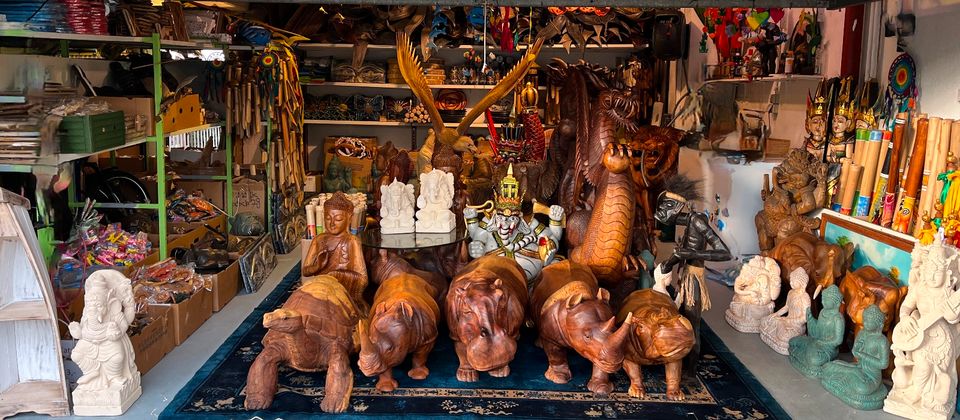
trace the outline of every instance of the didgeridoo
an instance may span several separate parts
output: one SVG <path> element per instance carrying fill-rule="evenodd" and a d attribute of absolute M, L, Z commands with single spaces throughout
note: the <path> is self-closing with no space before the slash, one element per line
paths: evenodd
<path fill-rule="evenodd" d="M 923 166 L 926 154 L 929 120 L 926 118 L 922 118 L 917 121 L 917 131 L 904 185 L 904 194 L 893 222 L 893 228 L 897 231 L 903 233 L 908 233 L 913 219 L 917 196 L 922 182 Z"/>
<path fill-rule="evenodd" d="M 893 139 L 891 144 L 890 159 L 887 184 L 883 199 L 881 214 L 881 226 L 887 227 L 891 227 L 896 209 L 895 208 L 895 199 L 900 187 L 901 172 L 900 171 L 900 157 L 902 153 L 903 140 L 906 122 L 906 113 L 897 114 L 893 135 Z"/>

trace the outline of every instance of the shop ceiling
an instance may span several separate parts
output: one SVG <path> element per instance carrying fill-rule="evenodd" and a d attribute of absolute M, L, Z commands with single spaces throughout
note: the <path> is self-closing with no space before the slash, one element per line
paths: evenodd
<path fill-rule="evenodd" d="M 601 6 L 651 8 L 718 7 L 770 7 L 793 8 L 826 8 L 835 9 L 870 2 L 861 0 L 762 0 L 758 1 L 728 0 L 611 0 L 600 1 L 579 0 L 566 0 L 563 6 L 576 6 L 597 7 Z M 556 2 L 551 0 L 519 0 L 482 2 L 478 0 L 446 0 L 440 1 L 432 0 L 345 0 L 334 2 L 327 0 L 300 0 L 296 1 L 284 0 L 256 0 L 255 3 L 294 3 L 374 5 L 388 5 L 467 6 L 475 6 L 485 3 L 490 6 L 549 7 L 557 6 Z"/>

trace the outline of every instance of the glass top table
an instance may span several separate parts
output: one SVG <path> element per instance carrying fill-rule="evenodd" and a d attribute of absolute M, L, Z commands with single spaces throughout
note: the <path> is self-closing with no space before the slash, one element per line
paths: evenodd
<path fill-rule="evenodd" d="M 426 233 L 422 232 L 391 234 L 382 234 L 379 228 L 370 229 L 362 231 L 359 235 L 362 246 L 370 248 L 390 250 L 407 250 L 411 251 L 437 248 L 445 246 L 457 244 L 469 238 L 465 228 L 459 228 L 449 232 L 443 233 Z"/>

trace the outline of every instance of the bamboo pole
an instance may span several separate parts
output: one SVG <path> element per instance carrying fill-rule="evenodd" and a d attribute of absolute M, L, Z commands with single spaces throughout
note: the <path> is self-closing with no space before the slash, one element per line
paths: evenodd
<path fill-rule="evenodd" d="M 852 206 L 855 200 L 856 195 L 856 191 L 863 167 L 854 163 L 850 167 L 848 174 L 848 178 L 845 183 L 841 185 L 843 191 L 840 212 L 845 215 L 850 215 L 852 210 Z"/>
<path fill-rule="evenodd" d="M 901 183 L 901 156 L 904 149 L 904 140 L 905 134 L 907 113 L 901 113 L 896 116 L 890 153 L 890 161 L 887 185 L 883 200 L 883 207 L 881 213 L 881 226 L 888 227 L 892 225 Z"/>
<path fill-rule="evenodd" d="M 928 118 L 920 118 L 917 122 L 917 127 L 913 150 L 912 151 L 903 190 L 903 197 L 900 202 L 899 209 L 896 214 L 893 224 L 893 228 L 899 232 L 904 233 L 910 232 L 911 223 L 915 213 L 917 196 L 920 190 L 923 172 L 923 165 L 926 154 L 929 123 Z"/>
<path fill-rule="evenodd" d="M 858 189 L 858 195 L 854 212 L 854 216 L 861 219 L 866 220 L 869 216 L 870 205 L 874 186 L 876 183 L 878 162 L 882 140 L 882 134 L 879 130 L 869 131 L 869 141 L 865 143 L 866 149 L 861 159 L 863 160 L 863 171 Z"/>
<path fill-rule="evenodd" d="M 938 117 L 932 117 L 928 119 L 928 127 L 927 144 L 924 162 L 923 177 L 920 194 L 918 197 L 918 204 L 914 212 L 916 215 L 921 215 L 925 212 L 932 215 L 933 196 L 933 192 L 937 183 L 936 179 L 937 173 L 936 171 L 940 148 L 940 127 L 942 119 Z M 922 228 L 922 223 L 916 223 L 914 235 Z"/>

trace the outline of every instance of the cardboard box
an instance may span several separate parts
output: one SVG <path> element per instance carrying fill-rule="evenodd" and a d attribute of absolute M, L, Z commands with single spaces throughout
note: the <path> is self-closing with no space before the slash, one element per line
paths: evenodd
<path fill-rule="evenodd" d="M 200 104 L 199 94 L 190 94 L 182 97 L 174 103 L 169 106 L 163 116 L 163 128 L 165 133 L 167 133 L 196 127 L 204 124 L 202 108 Z"/>
<path fill-rule="evenodd" d="M 317 193 L 321 192 L 322 188 L 322 175 L 317 173 L 310 173 L 306 175 L 304 184 L 303 191 L 309 193 Z"/>
<path fill-rule="evenodd" d="M 225 269 L 219 273 L 208 276 L 212 284 L 212 296 L 213 312 L 219 312 L 231 300 L 239 293 L 241 279 L 240 276 L 240 265 L 239 260 L 235 260 Z"/>
<path fill-rule="evenodd" d="M 94 99 L 107 103 L 110 108 L 114 110 L 123 111 L 126 116 L 132 116 L 143 115 L 146 121 L 146 136 L 153 136 L 155 132 L 154 101 L 152 97 L 105 97 L 99 96 Z"/>
<path fill-rule="evenodd" d="M 172 181 L 178 188 L 182 189 L 188 194 L 199 193 L 217 207 L 226 211 L 225 206 L 225 185 L 223 181 L 177 180 Z"/>
<path fill-rule="evenodd" d="M 170 304 L 150 305 L 154 306 L 169 307 L 171 312 L 171 318 L 173 322 L 174 341 L 176 345 L 180 345 L 208 319 L 209 319 L 213 312 L 213 299 L 212 292 L 206 288 L 202 288 L 189 298 L 177 304 Z"/>
<path fill-rule="evenodd" d="M 329 136 L 325 138 L 323 152 L 323 171 L 327 169 L 330 160 L 335 154 L 344 166 L 352 169 L 352 182 L 354 187 L 363 192 L 367 191 L 371 186 L 372 169 L 378 145 L 377 137 Z"/>
<path fill-rule="evenodd" d="M 226 231 L 226 215 L 221 215 L 214 218 L 201 222 L 192 222 L 193 229 L 186 229 L 191 223 L 183 222 L 168 222 L 168 250 L 180 247 L 187 248 L 207 234 L 208 230 L 202 227 L 204 223 L 208 224 L 221 230 Z M 155 248 L 156 250 L 141 261 L 129 266 L 122 270 L 129 278 L 133 275 L 136 269 L 142 266 L 148 266 L 160 261 L 159 248 Z M 155 234 L 147 234 L 151 241 L 158 241 L 159 237 Z M 179 235 L 174 233 L 178 231 L 188 232 L 185 234 Z"/>
<path fill-rule="evenodd" d="M 135 362 L 141 375 L 145 374 L 175 347 L 175 339 L 172 325 L 171 308 L 162 306 L 148 306 L 147 311 L 153 322 L 148 324 L 137 334 L 130 336 L 131 343 L 135 354 Z"/>
<path fill-rule="evenodd" d="M 265 185 L 263 181 L 246 178 L 242 178 L 234 182 L 233 193 L 233 209 L 236 214 L 247 212 L 265 217 L 266 211 L 266 192 Z"/>

